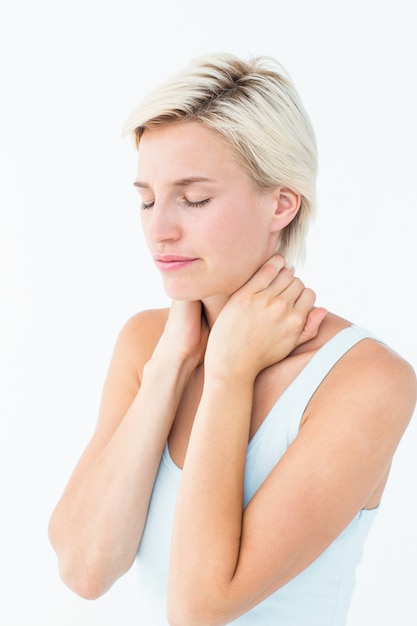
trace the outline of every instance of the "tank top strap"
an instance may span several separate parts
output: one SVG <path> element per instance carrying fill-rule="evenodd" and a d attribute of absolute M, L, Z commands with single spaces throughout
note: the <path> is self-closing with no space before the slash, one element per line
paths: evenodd
<path fill-rule="evenodd" d="M 341 330 L 320 348 L 293 382 L 287 390 L 289 392 L 286 398 L 283 394 L 284 403 L 291 402 L 293 409 L 291 412 L 293 418 L 289 427 L 289 442 L 293 441 L 297 435 L 300 427 L 301 420 L 308 403 L 317 389 L 331 370 L 336 364 L 347 352 L 361 341 L 368 338 L 380 341 L 376 336 L 366 329 L 356 325 L 353 325 Z"/>
<path fill-rule="evenodd" d="M 247 450 L 245 480 L 245 502 L 247 503 L 263 481 L 298 435 L 301 421 L 306 408 L 312 396 L 335 364 L 353 347 L 363 339 L 370 338 L 379 341 L 372 333 L 358 326 L 353 325 L 340 331 L 321 347 L 278 399 L 250 441 Z"/>
<path fill-rule="evenodd" d="M 304 389 L 304 397 L 310 393 L 308 400 L 326 376 L 338 361 L 352 348 L 363 339 L 370 338 L 379 341 L 374 335 L 365 329 L 355 325 L 352 325 L 340 331 L 321 347 L 311 359 L 294 381 L 294 386 L 298 387 L 298 394 L 300 389 Z"/>

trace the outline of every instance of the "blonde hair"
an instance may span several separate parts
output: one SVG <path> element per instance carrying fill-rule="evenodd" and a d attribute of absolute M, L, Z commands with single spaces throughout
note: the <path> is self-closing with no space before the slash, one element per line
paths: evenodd
<path fill-rule="evenodd" d="M 301 206 L 296 216 L 281 233 L 278 250 L 290 264 L 304 257 L 305 241 L 309 224 L 315 212 L 317 161 L 317 149 L 313 128 L 294 85 L 283 67 L 270 57 L 256 57 L 245 61 L 226 52 L 197 58 L 189 66 L 152 91 L 131 114 L 124 125 L 124 133 L 132 133 L 137 147 L 144 130 L 173 122 L 197 121 L 220 135 L 230 147 L 258 189 L 268 189 L 279 185 L 287 187 L 301 195 Z"/>

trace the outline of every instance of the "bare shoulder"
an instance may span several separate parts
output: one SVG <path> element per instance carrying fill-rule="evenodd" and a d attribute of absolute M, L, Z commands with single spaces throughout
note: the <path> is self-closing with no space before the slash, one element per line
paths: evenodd
<path fill-rule="evenodd" d="M 386 400 L 388 396 L 394 394 L 396 401 L 402 401 L 406 404 L 410 403 L 415 404 L 416 398 L 416 376 L 413 367 L 397 353 L 384 344 L 374 339 L 369 338 L 363 340 L 347 353 L 344 368 L 354 380 L 361 380 L 368 391 L 373 390 Z"/>
<path fill-rule="evenodd" d="M 325 450 L 330 449 L 328 463 L 348 467 L 355 466 L 356 470 L 351 472 L 350 479 L 357 487 L 351 491 L 357 507 L 374 508 L 379 504 L 388 476 L 391 463 L 397 447 L 406 430 L 415 408 L 417 393 L 416 375 L 411 365 L 386 345 L 373 338 L 364 338 L 346 352 L 342 358 L 336 363 L 321 383 L 308 404 L 300 428 L 300 442 L 312 449 L 317 449 L 322 457 Z M 346 327 L 339 319 L 329 321 L 341 330 Z M 327 340 L 335 334 L 333 327 Z M 348 489 L 348 480 L 343 491 Z"/>
<path fill-rule="evenodd" d="M 115 354 L 125 362 L 130 364 L 138 373 L 140 377 L 144 365 L 150 358 L 157 344 L 164 329 L 168 315 L 170 309 L 155 309 L 142 311 L 134 315 L 125 323 L 120 332 L 116 343 Z"/>
<path fill-rule="evenodd" d="M 149 361 L 163 331 L 168 314 L 168 309 L 147 310 L 136 314 L 125 323 L 120 332 L 115 345 L 104 385 L 99 420 L 100 421 L 103 415 L 124 414 L 139 389 L 145 364 Z"/>
<path fill-rule="evenodd" d="M 152 342 L 159 339 L 167 320 L 169 309 L 166 308 L 160 309 L 145 310 L 137 313 L 130 318 L 123 326 L 121 332 L 121 336 L 137 341 L 139 340 Z"/>
<path fill-rule="evenodd" d="M 379 421 L 385 418 L 392 422 L 396 422 L 400 431 L 405 429 L 411 417 L 415 407 L 417 394 L 416 374 L 411 364 L 386 345 L 375 339 L 365 338 L 348 351 L 332 370 L 316 394 L 316 400 L 318 404 L 333 402 L 337 406 L 347 406 L 356 407 L 358 414 L 375 415 Z M 346 325 L 344 320 L 333 315 L 328 323 L 328 329 L 324 328 L 325 341 Z"/>

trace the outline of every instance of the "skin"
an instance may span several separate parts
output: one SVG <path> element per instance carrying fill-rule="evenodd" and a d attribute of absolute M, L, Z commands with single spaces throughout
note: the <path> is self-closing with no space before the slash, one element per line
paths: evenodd
<path fill-rule="evenodd" d="M 366 338 L 349 351 L 333 368 L 311 400 L 304 414 L 299 434 L 242 514 L 243 475 L 247 444 L 275 402 L 320 347 L 349 322 L 314 306 L 315 294 L 286 268 L 284 258 L 274 254 L 282 229 L 293 219 L 299 209 L 300 195 L 282 186 L 264 193 L 257 192 L 227 146 L 199 123 L 187 122 L 145 131 L 140 143 L 137 185 L 142 197 L 142 225 L 151 252 L 161 270 L 166 291 L 173 301 L 170 310 L 144 312 L 131 319 L 120 333 L 106 381 L 96 431 L 79 462 L 50 521 L 50 538 L 59 558 L 61 576 L 79 594 L 93 599 L 106 591 L 133 563 L 142 532 L 153 484 L 166 438 L 175 464 L 184 468 L 174 521 L 168 595 L 168 622 L 173 626 L 225 624 L 251 608 L 303 570 L 335 539 L 361 508 L 374 508 L 379 504 L 395 450 L 414 409 L 417 385 L 413 370 L 404 360 L 377 342 Z"/>

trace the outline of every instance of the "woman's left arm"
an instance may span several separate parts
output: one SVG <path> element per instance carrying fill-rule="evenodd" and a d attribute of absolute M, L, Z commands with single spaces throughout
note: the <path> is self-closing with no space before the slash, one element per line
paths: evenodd
<path fill-rule="evenodd" d="M 284 358 L 297 345 L 315 334 L 325 313 L 316 309 L 312 313 L 312 294 L 297 279 L 281 290 L 286 273 L 272 280 L 267 289 L 259 288 L 274 272 L 266 266 L 227 305 L 212 330 L 206 352 L 204 389 L 194 423 L 186 456 L 174 523 L 168 594 L 168 615 L 171 626 L 224 625 L 249 610 L 299 573 L 323 552 L 365 504 L 388 470 L 395 449 L 413 411 L 415 399 L 415 377 L 408 364 L 379 344 L 366 340 L 348 353 L 325 380 L 310 407 L 309 414 L 295 441 L 242 512 L 244 471 L 256 375 L 265 367 Z"/>

